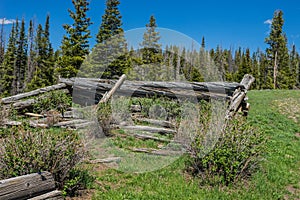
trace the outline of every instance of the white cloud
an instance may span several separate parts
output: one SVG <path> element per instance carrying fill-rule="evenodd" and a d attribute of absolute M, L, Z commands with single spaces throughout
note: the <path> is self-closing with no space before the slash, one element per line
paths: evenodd
<path fill-rule="evenodd" d="M 269 20 L 264 21 L 264 24 L 267 24 L 271 25 L 272 23 L 272 19 L 267 19 Z"/>
<path fill-rule="evenodd" d="M 9 19 L 3 18 L 1 19 L 0 20 L 0 24 L 2 24 L 6 25 L 16 23 L 16 20 L 12 19 Z"/>

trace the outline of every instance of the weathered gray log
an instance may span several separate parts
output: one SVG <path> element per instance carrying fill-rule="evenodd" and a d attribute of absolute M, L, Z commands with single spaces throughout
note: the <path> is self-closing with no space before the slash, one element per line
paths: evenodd
<path fill-rule="evenodd" d="M 87 161 L 92 164 L 102 163 L 106 163 L 119 162 L 121 161 L 121 158 L 119 157 L 108 157 L 110 158 L 99 159 L 91 160 Z"/>
<path fill-rule="evenodd" d="M 8 97 L 4 98 L 1 99 L 1 102 L 5 104 L 16 102 L 18 100 L 29 97 L 34 96 L 48 92 L 55 90 L 57 90 L 62 89 L 67 87 L 67 84 L 63 83 L 61 83 L 54 85 L 45 87 L 43 88 L 37 89 L 29 92 L 23 93 Z"/>
<path fill-rule="evenodd" d="M 48 124 L 44 123 L 40 123 L 37 121 L 30 121 L 29 124 L 31 127 L 38 128 L 47 128 L 50 126 Z"/>
<path fill-rule="evenodd" d="M 224 82 L 170 82 L 148 81 L 133 81 L 125 80 L 121 88 L 131 87 L 135 88 L 139 88 L 143 87 L 148 88 L 160 88 L 165 89 L 167 88 L 172 89 L 200 91 L 202 92 L 223 93 L 232 94 L 236 88 L 242 86 L 238 83 Z M 70 86 L 81 86 L 85 87 L 87 86 L 92 89 L 96 88 L 100 90 L 107 91 L 115 84 L 116 80 L 103 79 L 83 78 L 72 78 L 70 79 L 62 79 L 58 80 L 62 83 L 65 83 Z"/>
<path fill-rule="evenodd" d="M 168 128 L 175 128 L 175 125 L 168 121 L 158 120 L 154 119 L 142 118 L 134 118 L 134 120 L 136 120 L 140 122 L 144 122 L 157 126 Z"/>
<path fill-rule="evenodd" d="M 117 95 L 136 97 L 166 96 L 166 97 L 178 99 L 201 99 L 208 100 L 212 98 L 224 99 L 225 98 L 229 100 L 236 88 L 241 87 L 240 83 L 214 82 L 203 83 L 195 82 L 158 82 L 136 81 L 125 81 L 122 85 L 116 92 Z M 115 80 L 107 80 L 104 82 L 101 80 L 96 81 L 93 79 L 89 79 L 78 78 L 74 79 L 62 79 L 59 81 L 73 87 L 73 99 L 75 103 L 84 104 L 84 102 L 90 102 L 87 104 L 96 104 L 106 92 L 110 90 L 116 82 Z"/>
<path fill-rule="evenodd" d="M 172 129 L 162 128 L 146 126 L 142 126 L 136 125 L 134 126 L 120 126 L 121 129 L 129 130 L 140 131 L 144 131 L 153 133 L 168 134 L 175 134 L 176 132 L 176 131 Z"/>
<path fill-rule="evenodd" d="M 78 124 L 90 122 L 87 120 L 80 119 L 76 119 L 74 120 L 59 122 L 53 125 L 53 126 L 58 127 L 76 126 Z"/>
<path fill-rule="evenodd" d="M 150 153 L 157 150 L 158 149 L 148 148 L 130 148 L 129 150 L 133 152 L 142 153 Z"/>
<path fill-rule="evenodd" d="M 169 143 L 174 141 L 173 140 L 161 138 L 149 135 L 141 134 L 133 134 L 132 136 L 139 139 L 144 140 L 152 140 L 160 142 L 165 142 Z"/>
<path fill-rule="evenodd" d="M 35 99 L 27 99 L 25 100 L 21 100 L 13 102 L 12 101 L 12 106 L 14 109 L 21 110 L 29 107 L 36 103 L 39 100 Z M 64 90 L 60 90 L 65 93 L 69 93 L 69 90 L 65 89 L 62 89 Z M 37 98 L 40 99 L 45 98 L 46 97 L 42 95 L 39 97 Z"/>
<path fill-rule="evenodd" d="M 44 115 L 33 113 L 26 113 L 24 114 L 30 117 L 36 117 L 37 118 L 44 117 Z"/>
<path fill-rule="evenodd" d="M 0 181 L 0 200 L 9 200 L 16 199 L 20 200 L 32 198 L 52 191 L 55 190 L 55 182 L 53 178 L 51 173 L 47 172 L 41 172 L 40 174 L 38 173 L 31 174 L 17 177 L 3 180 Z"/>
<path fill-rule="evenodd" d="M 4 125 L 13 126 L 18 126 L 22 125 L 22 122 L 16 121 L 6 121 L 2 124 Z"/>
<path fill-rule="evenodd" d="M 34 99 L 26 99 L 28 100 L 20 101 L 16 102 L 12 104 L 12 107 L 15 109 L 20 110 L 28 107 L 32 105 L 38 101 Z"/>
<path fill-rule="evenodd" d="M 250 88 L 251 84 L 255 81 L 255 78 L 252 76 L 248 74 L 246 74 L 243 79 L 242 78 L 241 85 L 244 87 L 237 88 L 233 94 L 233 96 L 231 100 L 225 116 L 226 119 L 231 119 L 236 113 L 239 109 L 239 108 L 243 107 L 246 109 L 250 107 L 250 106 L 245 100 L 247 92 Z M 249 110 L 245 111 L 248 112 L 248 111 Z"/>
<path fill-rule="evenodd" d="M 62 195 L 62 192 L 58 190 L 53 190 L 55 191 L 52 191 L 42 195 L 28 199 L 29 200 L 62 200 L 64 199 Z"/>

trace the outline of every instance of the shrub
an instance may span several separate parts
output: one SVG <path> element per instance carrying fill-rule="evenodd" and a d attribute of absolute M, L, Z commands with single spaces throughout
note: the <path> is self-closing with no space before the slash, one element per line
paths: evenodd
<path fill-rule="evenodd" d="M 64 184 L 63 188 L 62 193 L 64 196 L 74 196 L 78 195 L 76 194 L 80 189 L 87 188 L 91 188 L 93 187 L 93 183 L 95 179 L 95 177 L 91 175 L 90 176 L 90 172 L 82 167 L 77 167 L 73 169 L 72 169 L 68 175 L 67 179 Z"/>
<path fill-rule="evenodd" d="M 17 128 L 12 128 L 9 135 L 2 140 L 0 147 L 0 179 L 4 179 L 17 176 L 43 171 L 48 171 L 52 173 L 59 188 L 63 188 L 64 183 L 67 181 L 69 174 L 80 161 L 84 158 L 85 154 L 82 144 L 77 133 L 72 131 L 53 129 L 32 130 L 25 127 L 19 127 Z"/>
<path fill-rule="evenodd" d="M 66 109 L 72 105 L 72 100 L 71 96 L 68 95 L 62 91 L 53 91 L 44 95 L 43 98 L 39 97 L 36 99 L 37 101 L 33 106 L 34 110 L 33 111 L 38 113 L 45 112 L 51 110 L 57 110 L 63 113 Z"/>
<path fill-rule="evenodd" d="M 8 109 L 4 107 L 0 104 L 0 125 L 1 127 L 4 123 L 9 117 L 9 109 Z"/>
<path fill-rule="evenodd" d="M 97 117 L 100 127 L 103 130 L 98 130 L 101 132 L 97 134 L 98 137 L 109 136 L 110 134 L 111 128 L 111 124 L 113 120 L 112 114 L 112 110 L 110 102 L 106 103 L 102 103 L 98 105 L 97 116 Z"/>
<path fill-rule="evenodd" d="M 264 145 L 265 139 L 262 133 L 255 129 L 242 119 L 234 119 L 231 121 L 227 121 L 217 138 L 213 147 L 207 148 L 207 144 L 208 140 L 203 133 L 199 133 L 196 139 L 190 149 L 191 157 L 188 162 L 189 170 L 192 174 L 201 178 L 201 185 L 208 185 L 212 186 L 217 185 L 228 185 L 235 182 L 240 179 L 249 177 L 254 170 L 257 169 L 259 159 L 264 150 Z M 207 127 L 203 127 L 202 131 L 207 131 Z"/>

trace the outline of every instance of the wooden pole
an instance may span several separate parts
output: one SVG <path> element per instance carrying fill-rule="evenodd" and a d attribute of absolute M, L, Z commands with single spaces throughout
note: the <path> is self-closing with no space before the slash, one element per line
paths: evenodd
<path fill-rule="evenodd" d="M 94 109 L 94 111 L 97 111 L 100 105 L 100 104 L 107 103 L 107 102 L 117 90 L 124 82 L 126 78 L 126 76 L 127 75 L 123 74 L 116 83 L 110 90 L 110 91 L 105 93 L 97 105 Z"/>
<path fill-rule="evenodd" d="M 124 82 L 126 78 L 126 76 L 124 73 L 120 78 L 108 93 L 105 94 L 99 102 L 99 104 L 102 103 L 106 103 L 117 90 Z"/>

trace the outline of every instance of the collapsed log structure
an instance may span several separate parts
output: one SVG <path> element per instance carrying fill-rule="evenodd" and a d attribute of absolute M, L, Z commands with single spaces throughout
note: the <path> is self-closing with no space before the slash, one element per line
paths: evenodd
<path fill-rule="evenodd" d="M 28 92 L 0 99 L 1 104 L 6 108 L 11 107 L 18 110 L 22 110 L 31 106 L 38 101 L 36 96 L 40 95 L 38 98 L 43 98 L 43 93 L 59 90 L 67 93 L 71 93 L 73 98 L 73 102 L 84 106 L 93 105 L 107 101 L 113 95 L 136 97 L 166 97 L 179 100 L 190 100 L 195 102 L 200 99 L 204 100 L 217 99 L 225 100 L 229 104 L 228 109 L 226 114 L 226 118 L 229 119 L 233 117 L 237 111 L 241 109 L 246 114 L 247 114 L 249 107 L 247 100 L 246 94 L 254 80 L 254 77 L 250 75 L 245 75 L 241 83 L 215 82 L 165 82 L 143 81 L 131 81 L 125 80 L 126 76 L 124 75 L 119 80 L 117 80 L 82 78 L 60 79 L 58 84 Z M 72 126 L 79 121 L 66 122 L 66 124 L 72 124 Z M 15 123 L 5 122 L 8 124 L 17 124 Z M 63 126 L 65 128 L 65 122 L 62 122 Z M 69 116 L 65 118 L 70 118 L 72 121 L 72 117 Z M 85 121 L 84 124 L 90 124 Z"/>
<path fill-rule="evenodd" d="M 115 94 L 120 96 L 141 97 L 145 97 L 162 96 L 175 99 L 191 99 L 196 101 L 200 99 L 207 100 L 212 98 L 225 99 L 229 100 L 235 90 L 240 87 L 244 87 L 240 83 L 217 82 L 165 82 L 143 81 L 130 81 L 126 80 L 116 92 Z M 73 96 L 73 101 L 81 105 L 90 105 L 97 104 L 104 94 L 110 90 L 115 84 L 117 80 L 103 80 L 99 79 L 77 78 L 73 78 L 69 79 L 60 79 L 60 83 L 64 83 L 71 88 Z"/>

